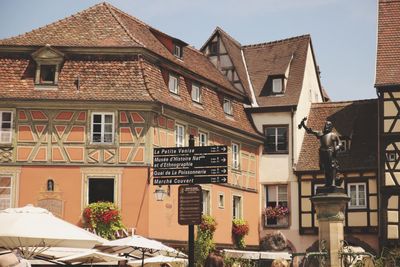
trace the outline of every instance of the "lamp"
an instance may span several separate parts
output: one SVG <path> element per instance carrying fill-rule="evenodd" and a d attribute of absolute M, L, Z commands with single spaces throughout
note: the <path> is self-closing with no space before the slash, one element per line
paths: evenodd
<path fill-rule="evenodd" d="M 160 186 L 158 186 L 154 192 L 154 195 L 157 201 L 163 201 L 165 196 L 166 194 L 167 196 L 167 192 Z"/>

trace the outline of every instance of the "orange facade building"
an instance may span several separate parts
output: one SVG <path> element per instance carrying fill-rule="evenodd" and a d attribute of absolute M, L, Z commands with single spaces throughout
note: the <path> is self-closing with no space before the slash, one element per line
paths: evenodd
<path fill-rule="evenodd" d="M 197 145 L 227 145 L 229 149 L 228 157 L 229 175 L 227 184 L 203 184 L 203 212 L 215 217 L 218 224 L 214 241 L 223 246 L 232 246 L 231 228 L 232 218 L 245 218 L 251 228 L 245 242 L 252 247 L 259 244 L 259 156 L 263 138 L 253 127 L 243 107 L 248 101 L 245 93 L 234 87 L 204 55 L 182 41 L 162 33 L 106 3 L 102 3 L 72 16 L 28 33 L 0 41 L 0 122 L 0 208 L 23 206 L 30 203 L 50 209 L 56 215 L 75 224 L 80 224 L 83 209 L 90 203 L 100 200 L 111 200 L 120 208 L 125 226 L 144 236 L 179 244 L 187 240 L 187 227 L 178 225 L 177 186 L 162 186 L 168 195 L 164 201 L 156 201 L 153 195 L 156 187 L 152 185 L 153 148 L 161 147 L 188 146 L 189 135 L 194 135 Z"/>

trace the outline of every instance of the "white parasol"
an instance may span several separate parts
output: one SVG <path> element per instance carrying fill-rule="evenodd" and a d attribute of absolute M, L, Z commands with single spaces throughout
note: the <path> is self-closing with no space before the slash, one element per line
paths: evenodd
<path fill-rule="evenodd" d="M 11 208 L 0 211 L 0 247 L 8 249 L 19 249 L 26 259 L 32 258 L 35 255 L 51 247 L 63 247 L 86 248 L 91 248 L 106 241 L 106 240 L 83 229 L 77 226 L 58 218 L 46 209 L 38 208 L 31 205 L 28 205 L 22 208 Z"/>
<path fill-rule="evenodd" d="M 91 263 L 110 262 L 115 262 L 122 261 L 126 260 L 126 258 L 115 255 L 110 254 L 97 251 L 98 250 L 90 250 L 85 252 L 81 253 L 74 254 L 69 256 L 57 259 L 57 261 L 65 262 L 70 264 L 73 263 L 88 263 L 93 264 Z"/>
<path fill-rule="evenodd" d="M 159 255 L 154 257 L 148 258 L 144 260 L 144 266 L 151 266 L 153 265 L 158 266 L 162 263 L 168 263 L 172 266 L 186 266 L 188 262 L 188 259 L 170 257 L 161 255 Z M 126 264 L 133 267 L 141 266 L 142 264 L 142 260 L 133 260 L 135 261 L 130 261 Z"/>

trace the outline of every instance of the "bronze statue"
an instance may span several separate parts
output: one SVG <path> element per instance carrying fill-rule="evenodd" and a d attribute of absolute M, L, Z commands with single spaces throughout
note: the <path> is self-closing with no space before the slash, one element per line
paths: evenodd
<path fill-rule="evenodd" d="M 305 117 L 298 126 L 299 129 L 304 128 L 307 133 L 315 135 L 320 142 L 319 155 L 319 165 L 321 170 L 324 171 L 325 177 L 325 187 L 333 187 L 340 186 L 343 179 L 339 179 L 337 176 L 339 166 L 337 158 L 337 152 L 342 149 L 342 145 L 338 136 L 336 133 L 332 132 L 333 126 L 330 121 L 326 121 L 323 131 L 314 131 L 310 128 L 309 128 L 304 124 L 308 117 Z"/>

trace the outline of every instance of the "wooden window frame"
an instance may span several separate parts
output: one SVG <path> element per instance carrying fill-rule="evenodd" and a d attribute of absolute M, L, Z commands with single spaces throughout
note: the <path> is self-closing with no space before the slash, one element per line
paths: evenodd
<path fill-rule="evenodd" d="M 0 178 L 8 178 L 10 183 L 10 185 L 8 186 L 2 186 L 0 183 L 0 192 L 4 192 L 2 191 L 5 190 L 9 189 L 10 192 L 9 197 L 10 198 L 0 198 L 0 200 L 8 200 L 9 202 L 9 206 L 2 209 L 0 205 L 0 210 L 2 210 L 13 207 L 14 191 L 13 185 L 14 187 L 14 180 L 13 182 L 14 177 L 12 175 L 8 174 L 4 174 L 4 175 L 0 173 Z"/>
<path fill-rule="evenodd" d="M 174 43 L 173 51 L 173 55 L 180 59 L 183 57 L 183 47 L 181 45 Z"/>
<path fill-rule="evenodd" d="M 264 143 L 263 154 L 288 154 L 289 152 L 289 126 L 288 124 L 283 124 L 279 125 L 263 125 L 263 131 L 265 139 Z M 278 129 L 281 129 L 284 128 L 286 129 L 286 149 L 284 150 L 278 150 L 278 141 L 277 139 L 279 135 L 277 134 Z M 272 152 L 272 150 L 267 150 L 267 144 L 266 146 L 267 140 L 267 129 L 269 129 L 270 128 L 274 128 L 275 130 L 275 138 L 274 145 L 275 143 L 275 148 Z"/>
<path fill-rule="evenodd" d="M 240 145 L 238 143 L 232 142 L 231 146 L 232 148 L 232 169 L 236 170 L 240 170 Z M 236 150 L 235 151 L 235 146 L 238 149 Z"/>
<path fill-rule="evenodd" d="M 201 87 L 200 85 L 196 83 L 192 83 L 191 97 L 192 101 L 193 101 L 197 103 L 201 104 L 202 100 L 201 93 L 202 89 L 201 91 Z M 197 95 L 194 95 L 195 89 L 195 87 L 198 93 Z"/>
<path fill-rule="evenodd" d="M 219 192 L 221 193 L 218 193 L 218 208 L 223 209 L 225 208 L 225 194 L 223 192 Z M 221 196 L 222 198 L 222 204 L 221 201 Z"/>
<path fill-rule="evenodd" d="M 176 123 L 175 126 L 175 141 L 176 147 L 184 147 L 185 145 L 185 126 L 181 124 Z M 182 133 L 180 136 L 180 129 L 182 129 Z M 179 140 L 180 138 L 181 136 L 181 140 Z"/>
<path fill-rule="evenodd" d="M 10 144 L 12 143 L 13 133 L 13 111 L 5 110 L 0 110 L 0 144 Z M 4 115 L 4 113 L 10 113 L 10 120 L 8 121 L 4 121 L 3 117 Z M 2 141 L 3 137 L 3 135 L 7 135 L 5 134 L 9 134 L 8 140 L 6 141 Z M 3 124 L 8 124 L 9 122 L 10 126 L 10 127 L 8 128 L 4 127 L 3 129 Z M 9 130 L 6 130 L 7 129 Z"/>
<path fill-rule="evenodd" d="M 233 109 L 232 100 L 225 97 L 224 96 L 223 103 L 223 109 L 225 114 L 231 116 L 233 115 Z"/>
<path fill-rule="evenodd" d="M 351 205 L 351 199 L 349 200 L 348 204 L 348 208 L 349 210 L 358 209 L 367 209 L 368 205 L 367 203 L 368 199 L 367 184 L 367 182 L 351 182 L 347 183 L 347 192 L 349 197 L 351 198 L 350 186 L 356 186 L 356 205 Z M 364 200 L 365 204 L 364 205 L 360 205 L 359 202 L 360 201 L 359 194 L 359 186 L 362 186 L 360 185 L 364 186 Z"/>
<path fill-rule="evenodd" d="M 199 131 L 198 136 L 199 140 L 198 145 L 201 146 L 208 146 L 208 134 L 206 133 L 207 132 Z M 202 142 L 202 136 L 206 137 L 205 138 L 205 142 Z"/>
<path fill-rule="evenodd" d="M 211 192 L 210 190 L 206 188 L 202 188 L 202 199 L 203 215 L 211 215 Z M 205 199 L 204 194 L 206 192 L 206 197 Z"/>
<path fill-rule="evenodd" d="M 92 112 L 91 115 L 91 144 L 95 144 L 106 145 L 114 144 L 115 140 L 115 114 L 112 112 Z M 105 129 L 105 116 L 107 115 L 111 115 L 112 117 L 112 133 L 111 131 L 112 137 L 111 136 L 112 141 L 110 142 L 106 142 L 104 141 Z M 93 140 L 94 128 L 94 116 L 96 115 L 101 115 L 101 126 L 100 137 L 101 141 L 100 142 L 96 141 Z"/>
<path fill-rule="evenodd" d="M 243 217 L 243 197 L 241 195 L 233 194 L 232 197 L 232 219 L 242 219 Z M 236 198 L 239 199 L 239 216 L 235 216 L 235 209 L 236 211 L 235 200 Z"/>
<path fill-rule="evenodd" d="M 168 88 L 170 93 L 171 92 L 172 94 L 179 95 L 179 76 L 171 73 L 169 73 Z M 174 86 L 172 89 L 171 85 L 172 87 L 171 81 L 173 80 L 177 81 L 174 84 L 173 82 Z"/>
<path fill-rule="evenodd" d="M 276 224 L 268 224 L 267 218 L 266 214 L 264 217 L 264 228 L 289 228 L 290 226 L 290 209 L 289 190 L 289 184 L 264 184 L 263 187 L 264 187 L 265 201 L 264 206 L 265 208 L 271 206 L 272 208 L 272 205 L 268 205 L 269 202 L 273 202 L 274 201 L 269 201 L 268 196 L 268 189 L 273 187 L 274 189 L 275 187 L 276 192 L 275 207 L 280 204 L 278 203 L 281 202 L 286 202 L 286 207 L 288 207 L 289 209 L 289 213 L 287 216 L 286 214 L 286 219 L 287 223 L 285 224 L 278 224 L 279 221 L 277 219 Z M 280 187 L 285 187 L 286 189 L 286 195 L 285 200 L 280 200 L 279 195 L 280 197 L 279 190 Z"/>
<path fill-rule="evenodd" d="M 272 78 L 272 91 L 271 89 L 272 94 L 276 95 L 277 94 L 283 94 L 284 92 L 284 78 L 280 77 L 275 77 L 277 78 Z M 275 81 L 279 82 L 280 80 L 280 84 L 281 86 L 280 91 L 276 91 L 274 90 L 275 88 Z"/>

